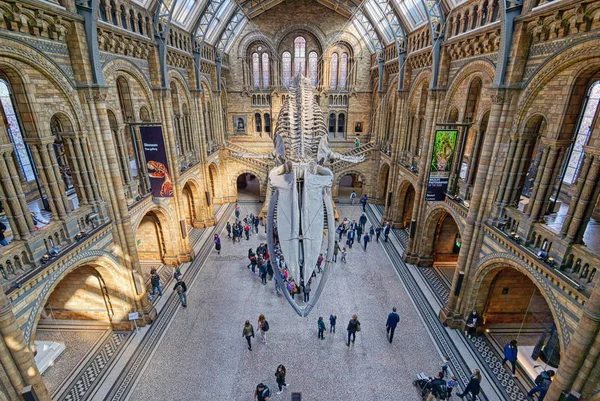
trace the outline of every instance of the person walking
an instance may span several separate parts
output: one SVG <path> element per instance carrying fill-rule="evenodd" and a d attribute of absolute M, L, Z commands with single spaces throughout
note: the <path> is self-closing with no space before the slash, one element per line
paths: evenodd
<path fill-rule="evenodd" d="M 154 296 L 156 292 L 157 289 L 160 297 L 163 295 L 162 288 L 160 281 L 160 277 L 158 274 L 156 269 L 151 269 L 151 274 L 152 295 L 153 296 Z"/>
<path fill-rule="evenodd" d="M 465 395 L 470 394 L 472 400 L 475 400 L 480 391 L 481 374 L 479 369 L 474 369 L 471 377 L 463 393 L 457 394 L 458 397 L 462 399 Z"/>
<path fill-rule="evenodd" d="M 346 263 L 347 263 L 346 257 L 347 255 L 347 250 L 345 247 L 342 249 L 341 256 L 341 262 Z"/>
<path fill-rule="evenodd" d="M 452 395 L 453 390 L 454 388 L 458 388 L 458 381 L 456 377 L 454 376 L 452 376 L 447 382 L 448 393 L 448 397 L 449 399 Z"/>
<path fill-rule="evenodd" d="M 380 237 L 382 229 L 380 225 L 375 229 L 376 237 L 376 241 L 379 242 Z"/>
<path fill-rule="evenodd" d="M 353 190 L 350 196 L 351 204 L 353 205 L 357 196 L 356 192 L 354 191 Z"/>
<path fill-rule="evenodd" d="M 363 212 L 366 212 L 366 206 L 368 202 L 368 197 L 365 193 L 362 198 L 361 200 Z"/>
<path fill-rule="evenodd" d="M 247 240 L 249 240 L 250 232 L 250 228 L 248 224 L 245 224 L 244 229 L 244 233 Z"/>
<path fill-rule="evenodd" d="M 400 320 L 396 307 L 393 307 L 393 310 L 388 316 L 386 324 L 386 329 L 388 334 L 389 342 L 392 343 L 393 338 L 396 327 Z"/>
<path fill-rule="evenodd" d="M 334 263 L 337 263 L 337 256 L 340 250 L 340 247 L 338 242 L 336 239 L 334 246 L 333 254 L 333 258 L 332 259 Z"/>
<path fill-rule="evenodd" d="M 431 391 L 425 401 L 433 401 L 433 400 L 437 401 L 446 400 L 448 396 L 447 382 L 444 379 L 443 381 L 442 372 L 439 372 L 434 379 L 429 382 L 429 386 Z"/>
<path fill-rule="evenodd" d="M 276 395 L 280 395 L 283 391 L 283 389 L 290 385 L 286 383 L 286 368 L 281 363 L 277 368 L 275 374 L 279 390 Z"/>
<path fill-rule="evenodd" d="M 324 333 L 326 329 L 325 322 L 324 324 L 323 317 L 319 317 L 318 320 L 318 338 L 321 338 L 319 339 L 324 340 Z"/>
<path fill-rule="evenodd" d="M 440 365 L 442 369 L 441 374 L 442 372 L 442 378 L 444 378 L 447 376 L 448 372 L 448 367 L 450 359 L 450 357 L 446 355 L 442 360 L 441 364 Z"/>
<path fill-rule="evenodd" d="M 363 229 L 361 225 L 359 224 L 356 229 L 357 239 L 360 245 L 362 235 L 363 233 Z"/>
<path fill-rule="evenodd" d="M 360 323 L 356 314 L 354 314 L 348 324 L 347 329 L 348 335 L 347 344 L 348 348 L 350 346 L 350 342 L 354 343 L 355 341 L 356 336 L 356 332 L 359 332 L 361 330 Z M 352 341 L 351 339 L 352 336 Z"/>
<path fill-rule="evenodd" d="M 390 226 L 388 221 L 383 229 L 384 239 L 385 242 L 388 242 L 388 238 L 390 233 Z"/>
<path fill-rule="evenodd" d="M 265 285 L 266 285 L 267 281 L 267 275 L 268 271 L 267 262 L 264 260 L 263 260 L 259 270 L 259 275 L 261 279 L 262 284 Z"/>
<path fill-rule="evenodd" d="M 236 220 L 239 220 L 240 214 L 240 208 L 238 204 L 236 203 L 234 208 L 235 210 L 235 214 Z"/>
<path fill-rule="evenodd" d="M 347 237 L 348 237 L 347 242 L 348 247 L 351 248 L 354 242 L 355 233 L 354 230 L 350 229 L 348 232 Z"/>
<path fill-rule="evenodd" d="M 232 228 L 232 227 L 229 221 L 228 221 L 226 225 L 226 229 L 228 233 L 228 238 L 231 238 Z"/>
<path fill-rule="evenodd" d="M 309 302 L 310 295 L 311 289 L 311 279 L 309 279 L 307 283 L 303 286 L 304 298 L 304 302 L 307 303 Z"/>
<path fill-rule="evenodd" d="M 264 315 L 265 314 L 260 314 L 258 320 L 258 330 L 262 340 L 263 344 L 266 345 L 267 343 L 266 333 L 269 331 L 269 325 Z"/>
<path fill-rule="evenodd" d="M 362 230 L 365 231 L 366 231 L 365 226 L 366 228 L 367 219 L 366 215 L 363 213 L 359 219 L 359 222 L 362 227 Z"/>
<path fill-rule="evenodd" d="M 176 291 L 178 295 L 182 305 L 184 308 L 187 307 L 187 287 L 185 283 L 182 279 L 181 277 L 177 277 L 177 281 L 174 287 L 174 291 Z"/>
<path fill-rule="evenodd" d="M 253 401 L 269 401 L 270 399 L 270 390 L 267 386 L 262 383 L 261 383 L 257 385 L 254 395 L 254 397 Z"/>
<path fill-rule="evenodd" d="M 316 264 L 317 270 L 320 274 L 322 272 L 322 268 L 321 267 L 323 260 L 323 254 L 321 253 L 318 258 Z"/>
<path fill-rule="evenodd" d="M 531 399 L 533 399 L 533 395 L 538 392 L 538 401 L 543 401 L 548 390 L 552 382 L 552 378 L 556 373 L 552 370 L 543 371 L 543 372 L 535 378 L 535 386 L 528 392 L 527 396 Z"/>
<path fill-rule="evenodd" d="M 337 317 L 335 314 L 331 314 L 329 318 L 330 324 L 330 333 L 335 333 L 335 332 Z"/>
<path fill-rule="evenodd" d="M 365 235 L 363 237 L 364 250 L 366 253 L 367 249 L 367 246 L 371 239 L 370 235 L 367 233 L 365 233 Z"/>
<path fill-rule="evenodd" d="M 504 357 L 502 362 L 503 366 L 508 360 L 511 364 L 512 370 L 512 376 L 516 378 L 516 366 L 518 351 L 517 345 L 517 341 L 513 339 L 510 343 L 505 344 L 503 349 Z"/>
<path fill-rule="evenodd" d="M 274 275 L 274 272 L 270 258 L 267 262 L 267 271 L 269 278 L 269 280 L 272 280 Z"/>
<path fill-rule="evenodd" d="M 251 351 L 252 350 L 251 339 L 255 337 L 253 327 L 250 323 L 249 320 L 246 320 L 243 330 L 243 337 L 245 337 L 247 341 L 248 345 L 248 349 Z"/>
<path fill-rule="evenodd" d="M 221 240 L 219 235 L 218 234 L 214 234 L 214 237 L 215 249 L 220 256 L 221 244 Z"/>

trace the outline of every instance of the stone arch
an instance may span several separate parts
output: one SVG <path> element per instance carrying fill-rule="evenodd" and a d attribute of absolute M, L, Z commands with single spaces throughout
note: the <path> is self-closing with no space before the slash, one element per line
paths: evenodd
<path fill-rule="evenodd" d="M 412 214 L 413 214 L 416 191 L 415 192 L 416 184 L 412 180 L 408 179 L 402 181 L 398 187 L 397 193 L 398 201 L 398 208 L 399 210 L 398 219 L 400 222 L 402 228 L 406 228 L 410 226 L 412 219 Z"/>
<path fill-rule="evenodd" d="M 379 169 L 378 178 L 378 185 L 376 189 L 375 197 L 381 200 L 383 204 L 386 204 L 389 185 L 390 173 L 391 168 L 389 163 L 383 163 Z"/>
<path fill-rule="evenodd" d="M 149 207 L 139 213 L 134 229 L 135 236 L 138 249 L 138 256 L 140 260 L 161 260 L 166 264 L 172 264 L 178 262 L 177 256 L 179 239 L 178 234 L 178 227 L 175 226 L 177 220 L 174 215 L 166 206 L 151 204 Z"/>
<path fill-rule="evenodd" d="M 276 49 L 273 44 L 271 40 L 263 34 L 254 32 L 249 32 L 242 38 L 238 47 L 238 57 L 245 58 L 248 54 L 247 55 L 248 50 L 253 43 L 259 42 L 267 46 L 272 55 L 276 55 L 277 53 Z"/>
<path fill-rule="evenodd" d="M 365 175 L 359 171 L 351 169 L 345 170 L 334 175 L 334 179 L 333 196 L 337 196 L 345 199 L 349 199 L 350 194 L 352 190 L 347 191 L 348 193 L 344 192 L 340 193 L 340 188 L 345 186 L 341 184 L 342 179 L 348 176 L 352 176 L 352 187 L 356 193 L 358 198 L 364 194 L 366 194 L 366 191 L 368 183 Z M 361 183 L 360 187 L 353 185 L 357 182 Z"/>
<path fill-rule="evenodd" d="M 182 190 L 182 194 L 184 206 L 184 215 L 188 228 L 194 226 L 194 221 L 199 219 L 200 215 L 201 195 L 200 191 L 200 187 L 195 180 L 190 178 L 181 184 Z"/>
<path fill-rule="evenodd" d="M 560 301 L 555 296 L 552 288 L 547 279 L 542 274 L 514 255 L 506 253 L 495 253 L 486 256 L 480 260 L 476 270 L 475 276 L 470 280 L 471 284 L 465 294 L 470 294 L 468 299 L 463 309 L 465 312 L 474 309 L 481 311 L 485 304 L 492 280 L 497 273 L 506 268 L 511 268 L 516 270 L 529 278 L 539 291 L 544 298 L 552 314 L 553 320 L 556 325 L 559 336 L 561 353 L 564 352 L 570 341 L 570 332 L 566 322 L 565 317 L 561 309 Z"/>
<path fill-rule="evenodd" d="M 517 111 L 513 121 L 513 131 L 523 123 L 525 115 L 528 114 L 537 97 L 538 93 L 543 89 L 545 85 L 557 75 L 568 68 L 578 64 L 582 65 L 580 70 L 592 67 L 597 68 L 600 66 L 600 45 L 597 40 L 589 39 L 574 44 L 546 59 L 526 81 L 522 84 L 523 90 L 518 102 Z M 580 74 L 572 74 L 566 85 L 570 86 Z"/>
<path fill-rule="evenodd" d="M 303 31 L 315 37 L 320 46 L 320 51 L 323 55 L 324 48 L 324 44 L 327 43 L 327 37 L 323 31 L 319 28 L 311 24 L 298 24 L 290 26 L 283 30 L 273 37 L 273 42 L 275 45 L 275 49 L 279 50 L 281 46 L 282 41 L 290 34 L 294 32 L 298 32 L 299 33 Z"/>
<path fill-rule="evenodd" d="M 337 38 L 336 42 L 332 43 L 330 47 L 334 45 L 335 43 L 340 42 L 344 43 L 350 48 L 353 53 L 352 56 L 359 55 L 363 53 L 363 48 L 361 40 L 356 37 L 353 33 L 345 31 L 338 31 L 330 33 L 331 38 L 332 36 Z"/>
<path fill-rule="evenodd" d="M 190 92 L 189 81 L 180 71 L 173 69 L 169 69 L 168 74 L 168 81 L 176 80 L 177 81 L 182 85 L 185 90 L 186 94 L 186 99 L 189 104 L 190 102 Z"/>
<path fill-rule="evenodd" d="M 436 263 L 441 265 L 455 267 L 458 259 L 458 253 L 461 247 L 456 245 L 460 242 L 462 236 L 463 230 L 460 217 L 453 209 L 444 204 L 438 204 L 429 209 L 424 218 L 420 236 L 421 236 L 419 252 L 419 265 L 428 266 Z"/>
<path fill-rule="evenodd" d="M 450 109 L 454 106 L 463 111 L 463 105 L 457 103 L 459 96 L 456 95 L 463 83 L 467 82 L 467 88 L 469 88 L 474 80 L 478 78 L 481 79 L 482 85 L 482 91 L 485 90 L 486 84 L 491 84 L 495 73 L 495 67 L 489 60 L 476 60 L 461 67 L 452 80 L 449 85 L 445 100 L 445 108 Z M 459 116 L 459 120 L 463 120 L 465 116 Z M 476 117 L 473 115 L 473 122 Z"/>
<path fill-rule="evenodd" d="M 68 260 L 53 271 L 43 280 L 37 297 L 31 307 L 31 311 L 26 322 L 21 328 L 29 345 L 33 343 L 35 335 L 35 330 L 41 317 L 42 311 L 54 289 L 68 274 L 82 266 L 93 266 L 102 276 L 107 285 L 110 294 L 115 295 L 112 297 L 114 314 L 111 320 L 113 327 L 130 327 L 130 322 L 127 321 L 127 313 L 135 310 L 136 306 L 132 300 L 135 293 L 131 279 L 131 272 L 121 267 L 115 255 L 99 250 L 87 250 Z"/>
<path fill-rule="evenodd" d="M 149 79 L 136 65 L 129 61 L 121 58 L 117 58 L 106 63 L 103 67 L 103 72 L 108 85 L 110 86 L 113 80 L 115 85 L 118 77 L 123 75 L 127 80 L 131 79 L 143 89 L 143 101 L 133 104 L 135 114 L 139 112 L 139 106 L 144 105 L 150 108 L 150 115 L 155 115 L 155 108 L 152 100 L 153 98 L 151 86 Z M 134 115 L 135 119 L 139 121 L 139 115 Z"/>
<path fill-rule="evenodd" d="M 235 197 L 237 198 L 239 197 L 238 190 L 238 178 L 245 174 L 249 174 L 254 176 L 258 181 L 258 186 L 259 194 L 258 194 L 260 201 L 265 201 L 267 182 L 268 178 L 267 178 L 266 174 L 253 169 L 247 167 L 243 167 L 235 172 L 231 177 L 231 182 L 232 186 L 235 190 Z"/>
<path fill-rule="evenodd" d="M 210 188 L 211 198 L 216 199 L 214 198 L 219 198 L 223 195 L 221 189 L 218 185 L 219 181 L 219 169 L 215 163 L 210 163 L 208 167 L 208 172 Z"/>

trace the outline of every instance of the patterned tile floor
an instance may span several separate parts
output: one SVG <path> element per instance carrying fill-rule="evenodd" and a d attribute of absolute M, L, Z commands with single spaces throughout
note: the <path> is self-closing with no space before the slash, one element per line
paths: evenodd
<path fill-rule="evenodd" d="M 246 268 L 248 248 L 266 240 L 263 232 L 237 245 L 225 240 L 220 255 L 211 253 L 195 281 L 189 283 L 188 307 L 177 309 L 160 343 L 155 345 L 154 350 L 129 397 L 131 401 L 154 399 L 200 400 L 250 400 L 256 383 L 263 381 L 275 389 L 274 370 L 279 363 L 286 365 L 288 371 L 289 391 L 302 391 L 303 401 L 320 400 L 419 400 L 411 381 L 418 372 L 434 373 L 439 367 L 440 357 L 430 336 L 380 245 L 372 244 L 366 252 L 356 246 L 349 252 L 348 264 L 334 266 L 335 272 L 311 315 L 305 319 L 298 318 L 284 299 L 277 297 L 272 280 L 265 285 Z M 259 313 L 265 313 L 271 326 L 266 347 L 255 338 L 252 352 L 248 351 L 241 333 L 244 320 L 249 319 L 254 325 Z M 318 316 L 328 317 L 331 312 L 338 314 L 337 334 L 327 334 L 324 341 L 317 340 L 316 321 Z M 398 327 L 393 345 L 386 340 L 385 320 L 392 306 L 398 307 L 404 323 Z M 345 346 L 345 326 L 352 313 L 358 313 L 363 328 L 352 347 Z M 359 207 L 342 207 L 341 215 L 359 219 Z M 245 209 L 257 211 L 260 205 L 245 205 Z M 283 398 L 275 397 L 271 399 L 289 399 L 289 392 Z M 124 399 L 126 395 L 121 392 L 118 399 Z"/>

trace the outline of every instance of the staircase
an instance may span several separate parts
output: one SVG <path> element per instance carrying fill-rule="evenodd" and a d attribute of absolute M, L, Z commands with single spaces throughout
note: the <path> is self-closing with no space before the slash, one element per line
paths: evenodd
<path fill-rule="evenodd" d="M 350 151 L 342 154 L 348 156 L 359 156 L 366 153 L 370 151 L 374 148 L 374 143 L 375 142 L 371 141 L 357 148 L 355 148 Z M 337 160 L 329 165 L 329 167 L 332 171 L 335 174 L 352 165 L 356 165 L 356 163 L 349 162 L 341 160 Z"/>
<path fill-rule="evenodd" d="M 237 157 L 233 154 L 241 154 L 248 153 L 248 150 L 243 147 L 236 144 L 230 143 L 228 142 L 226 145 L 227 150 L 229 150 L 231 156 L 236 159 L 246 163 L 253 167 L 256 167 L 260 169 L 268 169 L 272 167 L 272 163 L 268 162 L 269 159 L 263 159 L 248 157 Z"/>

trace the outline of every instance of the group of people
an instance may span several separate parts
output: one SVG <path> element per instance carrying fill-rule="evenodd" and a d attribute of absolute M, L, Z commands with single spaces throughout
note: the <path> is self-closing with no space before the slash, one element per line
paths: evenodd
<path fill-rule="evenodd" d="M 236 218 L 234 223 L 227 222 L 226 229 L 228 234 L 228 238 L 232 239 L 233 243 L 237 243 L 241 242 L 242 237 L 245 236 L 246 240 L 249 240 L 252 233 L 258 233 L 258 227 L 260 223 L 260 218 L 251 213 L 252 214 L 248 215 L 241 220 L 239 219 L 240 215 L 240 208 L 236 203 L 235 210 L 235 214 Z"/>
<path fill-rule="evenodd" d="M 187 284 L 183 281 L 181 272 L 178 266 L 174 267 L 173 277 L 175 280 L 175 285 L 173 289 L 178 295 L 181 303 L 182 307 L 187 307 Z M 151 295 L 155 296 L 157 291 L 159 296 L 163 295 L 162 285 L 161 282 L 161 278 L 156 268 L 152 268 L 151 271 L 151 282 L 152 290 Z"/>
<path fill-rule="evenodd" d="M 362 205 L 363 212 L 366 212 L 366 206 L 368 202 L 369 197 L 365 194 L 361 197 L 360 201 Z M 353 191 L 350 196 L 351 203 L 353 206 L 356 199 L 357 199 L 357 195 L 355 191 Z"/>
<path fill-rule="evenodd" d="M 367 218 L 364 212 L 359 219 L 359 222 L 345 218 L 341 222 L 336 229 L 336 233 L 338 236 L 338 241 L 341 242 L 344 236 L 347 238 L 345 244 L 351 249 L 356 240 L 360 244 L 362 238 L 363 248 L 365 252 L 367 249 L 368 243 L 374 240 L 378 243 L 382 234 L 383 234 L 385 242 L 387 243 L 391 228 L 388 222 L 383 226 L 380 225 L 375 228 L 372 224 L 367 232 L 366 228 Z"/>
<path fill-rule="evenodd" d="M 287 372 L 284 365 L 280 364 L 277 368 L 275 372 L 275 376 L 279 391 L 275 394 L 279 395 L 290 385 L 286 381 L 286 376 Z M 263 383 L 259 383 L 255 389 L 253 401 L 269 401 L 271 394 L 269 387 Z"/>

